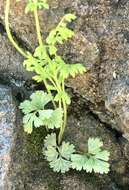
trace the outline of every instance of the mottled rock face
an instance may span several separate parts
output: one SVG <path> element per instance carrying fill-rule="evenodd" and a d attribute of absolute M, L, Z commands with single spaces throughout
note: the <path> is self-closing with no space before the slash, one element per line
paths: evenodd
<path fill-rule="evenodd" d="M 92 111 L 98 115 L 101 120 L 111 125 L 115 128 L 123 133 L 125 137 L 129 139 L 129 123 L 128 119 L 129 111 L 128 101 L 129 81 L 129 11 L 129 1 L 125 0 L 49 0 L 50 10 L 39 12 L 43 38 L 45 39 L 48 33 L 59 21 L 62 16 L 68 12 L 75 12 L 77 16 L 77 20 L 70 26 L 75 30 L 76 36 L 60 49 L 65 59 L 67 62 L 75 63 L 79 62 L 84 64 L 87 67 L 88 71 L 85 75 L 79 76 L 75 79 L 69 79 L 67 84 L 84 97 L 89 102 L 89 106 Z M 10 12 L 10 20 L 12 28 L 18 38 L 22 40 L 24 46 L 33 51 L 37 44 L 34 21 L 32 14 L 25 15 L 24 10 L 26 1 L 24 0 L 23 1 L 16 3 L 16 1 L 12 1 L 12 8 Z M 22 62 L 22 58 L 12 50 L 8 49 L 9 45 L 4 36 L 1 36 L 2 47 L 8 56 L 2 57 L 3 53 L 0 49 L 0 63 L 3 64 L 3 59 L 7 66 L 9 65 L 7 70 L 10 77 L 10 73 L 14 73 L 13 77 L 18 78 L 20 71 L 22 77 L 29 78 L 27 73 L 23 70 L 19 63 Z M 3 24 L 4 22 L 4 0 L 1 0 L 0 5 L 0 19 Z M 5 69 L 5 67 L 1 66 L 1 74 Z M 13 67 L 16 61 L 17 66 Z M 9 63 L 9 57 L 11 57 L 11 61 Z M 17 70 L 19 72 L 12 72 Z"/>
<path fill-rule="evenodd" d="M 1 35 L 0 33 L 0 78 L 1 82 L 3 80 L 10 82 L 12 81 L 13 83 L 14 78 L 15 78 L 20 81 L 23 81 L 28 79 L 29 78 L 30 80 L 30 73 L 26 72 L 22 65 L 23 59 L 23 57 L 22 57 L 12 48 L 8 42 L 8 40 L 5 35 Z"/>
<path fill-rule="evenodd" d="M 7 176 L 10 167 L 11 159 L 11 153 L 13 149 L 15 144 L 15 140 L 16 124 L 15 125 L 16 119 L 16 109 L 14 104 L 12 98 L 11 90 L 9 88 L 2 86 L 0 86 L 0 188 L 1 190 L 5 190 L 10 189 L 10 184 Z"/>

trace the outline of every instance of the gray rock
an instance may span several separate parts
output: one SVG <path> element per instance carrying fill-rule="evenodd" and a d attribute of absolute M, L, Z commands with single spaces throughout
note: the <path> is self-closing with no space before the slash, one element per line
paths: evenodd
<path fill-rule="evenodd" d="M 19 55 L 13 47 L 12 47 L 7 38 L 5 35 L 0 34 L 0 80 L 3 81 L 7 81 L 9 83 L 13 82 L 15 78 L 15 80 L 24 81 L 28 79 L 31 79 L 31 74 L 25 70 L 22 64 L 23 60 L 24 60 L 22 56 Z"/>
<path fill-rule="evenodd" d="M 13 160 L 9 175 L 10 179 L 10 189 L 17 190 L 33 189 L 44 190 L 52 189 L 53 190 L 65 189 L 92 190 L 97 188 L 97 190 L 116 190 L 121 189 L 128 190 L 129 184 L 128 162 L 129 158 L 128 147 L 128 142 L 121 147 L 118 139 L 108 128 L 109 126 L 122 132 L 129 141 L 129 102 L 128 98 L 129 90 L 129 28 L 129 1 L 125 0 L 66 0 L 49 0 L 50 6 L 50 10 L 46 11 L 39 11 L 43 38 L 45 39 L 48 33 L 59 21 L 62 16 L 67 12 L 75 12 L 77 16 L 77 20 L 70 25 L 77 35 L 62 47 L 60 52 L 68 63 L 83 63 L 88 69 L 87 73 L 67 81 L 67 85 L 72 88 L 74 93 L 79 93 L 84 99 L 87 104 L 82 108 L 79 114 L 75 114 L 75 110 L 70 110 L 72 114 L 70 114 L 68 122 L 68 129 L 66 133 L 66 138 L 75 144 L 78 148 L 82 149 L 90 136 L 100 136 L 104 142 L 104 146 L 111 152 L 111 172 L 108 176 L 91 175 L 83 173 L 71 172 L 65 175 L 61 176 L 52 172 L 48 167 L 46 161 L 43 160 L 42 149 L 43 141 L 45 134 L 42 129 L 36 129 L 31 136 L 27 136 L 23 133 L 22 128 L 18 135 L 16 143 L 16 150 L 13 151 Z M 25 71 L 22 65 L 23 59 L 11 46 L 4 32 L 0 29 L 0 79 L 13 83 L 17 80 L 17 85 L 21 84 L 20 81 L 31 80 L 31 74 Z M 25 47 L 33 51 L 37 44 L 33 15 L 29 14 L 25 16 L 24 11 L 26 0 L 19 1 L 21 2 L 12 1 L 12 8 L 10 12 L 10 21 L 12 30 L 20 41 L 21 46 Z M 4 25 L 4 0 L 0 1 L 0 22 Z M 110 125 L 103 124 L 90 113 L 87 113 L 87 106 L 105 123 Z M 72 107 L 79 112 L 76 100 Z M 21 117 L 18 124 L 21 125 Z"/>
<path fill-rule="evenodd" d="M 0 189 L 3 190 L 10 190 L 10 182 L 8 178 L 8 174 L 10 166 L 11 160 L 11 153 L 13 149 L 15 144 L 16 132 L 16 123 L 15 125 L 16 119 L 16 108 L 12 98 L 12 96 L 10 88 L 3 86 L 0 85 Z"/>
<path fill-rule="evenodd" d="M 68 86 L 73 88 L 74 92 L 77 92 L 87 100 L 89 108 L 96 114 L 97 114 L 102 121 L 109 124 L 114 128 L 122 132 L 127 139 L 129 135 L 128 112 L 129 112 L 128 101 L 129 55 L 129 25 L 128 27 L 129 19 L 129 1 L 117 1 L 105 0 L 101 1 L 97 0 L 64 0 L 62 3 L 62 0 L 49 0 L 50 10 L 44 11 L 39 11 L 43 39 L 45 39 L 48 33 L 59 21 L 64 14 L 68 12 L 75 12 L 77 16 L 77 20 L 71 25 L 76 33 L 76 36 L 64 46 L 61 48 L 61 52 L 67 62 L 71 63 L 75 63 L 79 62 L 84 64 L 88 68 L 88 72 L 86 74 L 79 76 L 74 79 L 69 79 L 67 83 Z M 12 29 L 16 34 L 21 41 L 22 39 L 22 44 L 28 48 L 33 50 L 37 45 L 33 15 L 31 14 L 26 15 L 24 12 L 26 0 L 18 2 L 14 1 L 12 3 L 12 8 L 10 12 L 10 21 Z M 22 80 L 31 79 L 27 72 L 27 75 L 20 64 L 22 61 L 22 57 L 16 56 L 16 52 L 12 53 L 6 46 L 6 39 L 2 35 L 1 42 L 1 49 L 5 49 L 5 56 L 2 50 L 0 54 L 1 76 L 13 75 L 14 78 L 22 77 Z M 1 0 L 0 5 L 0 18 L 4 26 L 4 0 Z M 10 69 L 2 69 L 5 67 Z"/>

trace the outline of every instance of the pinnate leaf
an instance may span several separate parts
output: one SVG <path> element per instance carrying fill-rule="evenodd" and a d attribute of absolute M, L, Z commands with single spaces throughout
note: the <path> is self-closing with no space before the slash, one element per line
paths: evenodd
<path fill-rule="evenodd" d="M 64 100 L 68 106 L 69 104 L 70 106 L 71 101 L 70 97 L 66 92 L 62 91 L 58 93 L 57 94 L 54 99 L 54 101 L 59 102 L 60 100 Z"/>
<path fill-rule="evenodd" d="M 84 74 L 82 73 L 86 72 L 86 68 L 81 64 L 68 64 L 62 63 L 64 64 L 60 64 L 59 68 L 60 74 L 60 80 L 62 80 L 66 79 L 71 76 L 72 77 L 74 77 L 78 74 Z"/>
<path fill-rule="evenodd" d="M 31 0 L 28 0 L 28 2 L 25 9 L 25 13 L 32 12 L 36 9 L 43 9 L 41 8 L 49 9 L 49 4 L 48 6 L 47 0 L 39 0 L 35 1 Z"/>
<path fill-rule="evenodd" d="M 70 14 L 66 14 L 64 17 L 64 21 L 65 20 L 69 22 L 71 22 L 71 21 L 76 19 L 76 16 L 74 14 L 68 13 Z"/>
<path fill-rule="evenodd" d="M 47 44 L 55 46 L 54 45 L 58 44 L 56 43 L 63 44 L 64 41 L 74 36 L 74 32 L 70 29 L 67 27 L 66 23 L 76 19 L 76 16 L 73 14 L 66 14 L 62 19 L 58 26 L 50 32 L 46 40 Z"/>

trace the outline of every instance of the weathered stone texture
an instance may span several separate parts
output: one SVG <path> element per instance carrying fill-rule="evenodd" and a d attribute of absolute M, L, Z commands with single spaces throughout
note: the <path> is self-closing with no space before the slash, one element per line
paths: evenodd
<path fill-rule="evenodd" d="M 16 127 L 16 108 L 13 102 L 12 97 L 11 91 L 9 88 L 2 86 L 0 86 L 0 189 L 3 190 L 10 190 L 10 182 L 8 178 L 8 172 L 10 167 L 11 159 L 11 153 L 13 149 L 15 144 L 15 140 L 16 136 L 15 137 Z"/>
<path fill-rule="evenodd" d="M 14 81 L 14 79 L 16 79 L 20 81 L 26 81 L 24 80 L 30 79 L 31 74 L 24 69 L 22 65 L 23 59 L 23 57 L 22 57 L 16 52 L 14 48 L 12 48 L 8 41 L 8 40 L 5 35 L 0 34 L 0 80 L 3 81 L 8 81 L 10 83 Z"/>
<path fill-rule="evenodd" d="M 89 103 L 90 109 L 99 116 L 101 120 L 111 125 L 118 130 L 120 130 L 129 140 L 129 124 L 128 120 L 129 110 L 128 103 L 129 79 L 129 1 L 105 0 L 49 0 L 50 10 L 44 11 L 39 11 L 42 31 L 42 35 L 44 39 L 48 33 L 58 22 L 63 15 L 68 12 L 74 12 L 77 16 L 77 20 L 71 25 L 77 35 L 65 45 L 62 48 L 64 59 L 68 62 L 76 63 L 78 62 L 82 63 L 87 67 L 88 71 L 85 75 L 79 76 L 75 79 L 70 79 L 67 84 L 83 96 Z M 37 44 L 34 21 L 32 14 L 25 15 L 24 10 L 26 0 L 19 1 L 21 2 L 12 1 L 12 8 L 10 12 L 10 20 L 12 29 L 18 38 L 22 40 L 24 46 L 33 51 Z M 29 78 L 27 73 L 23 70 L 19 63 L 22 62 L 22 58 L 16 55 L 12 49 L 11 53 L 5 46 L 7 42 L 2 35 L 1 37 L 3 45 L 2 47 L 12 60 L 11 63 L 5 55 L 3 60 L 1 57 L 1 74 L 4 69 L 3 62 L 7 64 L 10 63 L 9 70 L 9 76 L 12 70 L 20 71 L 12 76 L 16 79 L 20 72 L 22 77 Z M 4 0 L 1 0 L 0 5 L 0 18 L 2 23 L 4 24 Z M 0 54 L 2 58 L 3 53 L 1 50 Z M 14 66 L 15 61 L 18 67 Z"/>

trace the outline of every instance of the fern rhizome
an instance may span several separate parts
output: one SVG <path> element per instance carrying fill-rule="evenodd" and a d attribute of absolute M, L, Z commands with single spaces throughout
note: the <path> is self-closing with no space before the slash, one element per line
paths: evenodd
<path fill-rule="evenodd" d="M 103 142 L 98 138 L 89 138 L 88 143 L 88 150 L 78 155 L 74 145 L 67 142 L 63 141 L 63 137 L 64 133 L 67 123 L 67 109 L 71 102 L 70 97 L 66 91 L 65 86 L 65 80 L 69 77 L 74 77 L 78 74 L 82 74 L 86 72 L 86 68 L 81 64 L 66 64 L 60 55 L 58 55 L 58 45 L 63 43 L 70 38 L 74 37 L 74 32 L 68 28 L 68 23 L 75 20 L 76 16 L 73 14 L 67 14 L 63 17 L 59 23 L 56 28 L 51 31 L 44 42 L 43 42 L 41 34 L 39 19 L 38 14 L 38 9 L 49 9 L 49 4 L 48 6 L 47 0 L 28 0 L 25 10 L 25 13 L 32 12 L 34 15 L 35 20 L 37 37 L 39 45 L 35 50 L 34 54 L 27 52 L 18 46 L 13 37 L 10 30 L 9 23 L 10 0 L 6 0 L 5 15 L 5 22 L 6 30 L 8 37 L 10 41 L 20 54 L 26 58 L 23 64 L 27 71 L 35 73 L 35 76 L 32 78 L 38 83 L 44 83 L 46 88 L 46 92 L 42 91 L 36 91 L 30 96 L 30 100 L 26 100 L 20 104 L 20 108 L 24 114 L 23 121 L 24 131 L 28 133 L 28 134 L 32 133 L 34 127 L 44 126 L 49 134 L 45 137 L 44 144 L 43 153 L 48 161 L 50 166 L 55 172 L 59 172 L 63 173 L 67 172 L 71 168 L 78 170 L 84 170 L 87 172 L 94 172 L 103 174 L 109 172 L 109 152 L 105 150 L 102 150 Z M 48 103 L 52 103 L 52 108 L 48 109 Z"/>

